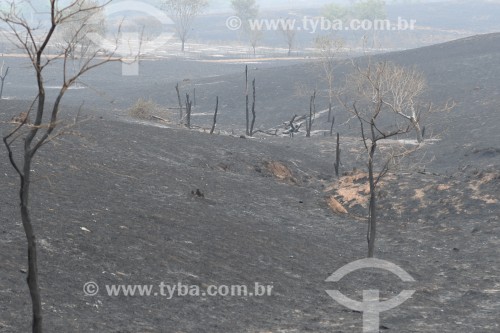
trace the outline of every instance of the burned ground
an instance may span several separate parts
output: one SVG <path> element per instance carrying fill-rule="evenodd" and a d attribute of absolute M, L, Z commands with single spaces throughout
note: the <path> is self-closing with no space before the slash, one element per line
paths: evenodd
<path fill-rule="evenodd" d="M 498 107 L 495 91 L 496 68 L 483 72 L 485 85 L 476 90 L 477 81 L 456 81 L 454 66 L 448 75 L 432 81 L 430 97 L 462 98 L 456 110 L 443 123 L 442 140 L 425 144 L 429 160 L 422 168 L 391 174 L 381 187 L 377 257 L 397 263 L 416 279 L 416 284 L 407 284 L 382 271 L 358 272 L 336 284 L 324 282 L 333 271 L 366 255 L 366 213 L 363 163 L 357 159 L 360 143 L 343 128 L 341 179 L 334 178 L 334 139 L 325 136 L 285 138 L 261 136 L 257 139 L 226 135 L 214 135 L 151 123 L 117 120 L 98 109 L 94 118 L 77 126 L 71 135 L 61 137 L 41 151 L 32 170 L 34 178 L 32 211 L 40 249 L 40 274 L 46 330 L 68 332 L 361 332 L 361 314 L 344 308 L 328 296 L 324 290 L 338 289 L 359 301 L 362 290 L 380 288 L 382 299 L 392 298 L 403 289 L 416 289 L 415 295 L 401 306 L 381 314 L 381 324 L 391 332 L 497 332 L 500 288 L 499 236 Z M 0 332 L 28 331 L 30 323 L 29 295 L 25 284 L 26 270 L 25 240 L 17 209 L 17 178 L 5 157 L 0 160 Z M 157 285 L 161 284 L 212 285 L 273 285 L 273 295 L 261 297 L 116 297 L 106 296 L 105 284 Z M 22 102 L 5 100 L 0 103 L 3 133 L 15 126 L 8 121 L 26 106 Z M 82 287 L 87 281 L 95 281 L 102 289 L 96 297 L 85 296 Z M 347 214 L 335 214 L 329 205 L 331 196 L 347 210 Z M 270 109 L 268 123 L 277 123 L 290 113 L 274 115 Z M 307 67 L 300 65 L 288 69 L 290 79 Z M 226 119 L 228 132 L 238 117 Z M 67 105 L 68 115 L 74 111 L 76 103 Z M 274 95 L 270 82 L 268 99 Z M 471 66 L 468 73 L 476 73 L 477 68 Z M 280 70 L 271 68 L 264 76 Z"/>

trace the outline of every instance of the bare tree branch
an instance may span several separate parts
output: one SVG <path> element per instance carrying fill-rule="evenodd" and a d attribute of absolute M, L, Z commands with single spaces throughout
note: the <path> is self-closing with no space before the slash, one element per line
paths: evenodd
<path fill-rule="evenodd" d="M 176 33 L 181 41 L 181 51 L 184 52 L 185 48 L 185 43 L 187 39 L 192 26 L 194 20 L 208 5 L 208 0 L 162 0 L 163 6 L 170 15 L 171 19 L 174 21 Z"/>
<path fill-rule="evenodd" d="M 32 24 L 24 17 L 16 2 L 12 1 L 8 10 L 0 11 L 0 20 L 11 30 L 8 38 L 26 54 L 33 68 L 33 72 L 36 79 L 38 90 L 29 109 L 18 126 L 2 138 L 8 153 L 9 161 L 19 177 L 19 194 L 21 219 L 27 240 L 28 260 L 28 270 L 27 281 L 30 293 L 32 306 L 32 333 L 42 333 L 42 305 L 38 277 L 37 246 L 36 238 L 31 219 L 30 204 L 31 167 L 36 153 L 42 146 L 68 131 L 72 124 L 62 127 L 60 131 L 56 132 L 56 128 L 62 123 L 59 119 L 61 101 L 69 88 L 84 74 L 89 71 L 112 61 L 122 61 L 114 56 L 114 51 L 105 56 L 101 56 L 98 48 L 82 47 L 83 53 L 79 55 L 81 60 L 78 69 L 70 74 L 68 66 L 70 57 L 74 56 L 74 45 L 83 45 L 87 41 L 85 36 L 90 18 L 103 7 L 93 0 L 72 0 L 68 5 L 62 5 L 59 1 L 49 0 L 50 11 L 47 13 L 49 25 L 45 26 Z M 62 58 L 62 84 L 50 110 L 47 106 L 44 73 L 50 64 L 59 64 L 54 61 Z M 74 28 L 58 53 L 49 53 L 48 48 L 54 41 L 58 27 L 70 23 Z M 35 119 L 33 123 L 29 123 L 29 116 L 35 109 Z M 15 142 L 22 142 L 18 147 L 14 146 Z M 49 122 L 43 123 L 47 117 Z M 15 158 L 19 154 L 19 161 Z"/>
<path fill-rule="evenodd" d="M 386 62 L 382 62 L 374 64 L 368 59 L 367 66 L 363 68 L 354 62 L 354 73 L 348 76 L 347 85 L 349 97 L 353 99 L 352 106 L 347 102 L 340 99 L 346 110 L 358 120 L 360 127 L 360 136 L 367 154 L 367 163 L 369 179 L 370 197 L 367 238 L 368 242 L 368 256 L 373 257 L 375 249 L 376 223 L 376 194 L 377 186 L 385 175 L 396 165 L 421 147 L 422 135 L 420 128 L 420 121 L 423 115 L 431 110 L 431 105 L 426 109 L 419 107 L 419 101 L 426 85 L 423 75 L 413 69 L 409 69 Z M 409 150 L 402 142 L 395 141 L 387 153 L 385 148 L 382 152 L 379 144 L 386 142 L 391 145 L 390 140 L 407 134 L 416 129 L 418 144 Z"/>

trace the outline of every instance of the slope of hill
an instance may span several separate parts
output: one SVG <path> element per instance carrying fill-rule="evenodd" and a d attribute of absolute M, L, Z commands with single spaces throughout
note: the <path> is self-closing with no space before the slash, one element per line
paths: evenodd
<path fill-rule="evenodd" d="M 375 60 L 387 60 L 410 67 L 414 66 L 423 72 L 428 82 L 427 100 L 438 106 L 453 100 L 457 105 L 451 114 L 444 115 L 437 114 L 428 120 L 427 128 L 443 137 L 440 146 L 447 149 L 438 153 L 444 153 L 456 163 L 475 150 L 490 150 L 500 140 L 495 127 L 498 122 L 500 102 L 499 83 L 500 34 L 487 34 L 418 49 L 376 56 Z M 197 126 L 210 127 L 216 96 L 220 98 L 218 125 L 220 129 L 240 134 L 244 125 L 245 98 L 244 71 L 245 62 L 169 59 L 170 60 L 142 61 L 140 75 L 136 77 L 122 77 L 119 64 L 112 64 L 93 74 L 83 78 L 82 83 L 92 88 L 71 90 L 66 101 L 67 105 L 79 106 L 84 99 L 86 109 L 95 110 L 106 119 L 127 116 L 126 110 L 140 98 L 150 98 L 161 106 L 175 107 L 178 103 L 174 87 L 179 82 L 182 95 L 196 91 L 196 103 L 192 123 Z M 249 66 L 249 79 L 256 78 L 257 99 L 256 104 L 257 117 L 256 128 L 264 130 L 279 128 L 295 114 L 302 115 L 308 113 L 310 96 L 315 88 L 318 94 L 316 105 L 319 112 L 326 110 L 328 104 L 326 87 L 320 67 L 305 58 L 301 63 L 292 65 L 288 62 L 251 60 L 246 62 Z M 29 98 L 36 90 L 28 68 L 20 59 L 7 58 L 7 63 L 12 69 L 3 94 L 12 99 Z M 340 125 L 346 121 L 346 114 L 340 105 L 334 104 L 337 125 L 334 129 L 344 135 L 349 134 L 350 129 Z M 353 68 L 348 61 L 339 65 L 336 75 L 337 88 L 341 88 L 345 81 L 345 75 Z M 328 131 L 330 127 L 324 114 L 315 124 L 317 131 Z M 56 70 L 46 75 L 50 87 L 57 87 L 58 77 Z M 457 150 L 463 148 L 463 154 L 453 157 Z M 56 90 L 48 89 L 49 94 Z"/>
<path fill-rule="evenodd" d="M 417 280 L 415 284 L 402 283 L 395 276 L 377 271 L 354 272 L 337 284 L 324 282 L 331 272 L 366 255 L 366 201 L 364 165 L 358 160 L 359 142 L 343 127 L 342 177 L 339 181 L 333 176 L 334 142 L 330 137 L 246 139 L 119 121 L 100 104 L 97 117 L 76 127 L 77 136 L 66 136 L 41 150 L 32 172 L 34 177 L 32 212 L 40 246 L 40 272 L 46 331 L 57 332 L 362 332 L 362 314 L 343 308 L 324 292 L 335 288 L 360 301 L 363 289 L 380 289 L 382 299 L 391 299 L 403 289 L 416 289 L 414 296 L 399 307 L 381 314 L 381 325 L 391 332 L 499 332 L 500 263 L 498 254 L 500 177 L 498 169 L 498 55 L 496 48 L 470 51 L 472 45 L 490 46 L 499 35 L 489 35 L 412 52 L 385 55 L 381 58 L 419 67 L 429 77 L 429 97 L 435 104 L 453 98 L 459 105 L 445 118 L 438 114 L 433 120 L 435 131 L 442 131 L 442 141 L 426 148 L 437 158 L 424 170 L 392 174 L 381 187 L 379 199 L 380 215 L 377 257 L 397 263 Z M 17 179 L 6 158 L 0 158 L 0 333 L 29 331 L 30 309 L 25 279 L 25 241 L 17 210 Z M 289 96 L 296 87 L 321 85 L 309 64 L 283 67 L 262 67 L 251 72 L 258 78 L 259 126 L 275 126 L 303 108 L 296 104 L 308 96 Z M 157 96 L 164 105 L 176 101 L 170 85 L 193 68 L 179 69 L 178 77 L 154 80 L 154 70 L 161 71 L 162 62 L 146 63 L 145 78 L 115 80 L 112 66 L 87 78 L 99 91 L 105 88 L 125 106 L 141 95 Z M 216 93 L 225 101 L 220 114 L 221 126 L 241 131 L 241 73 L 234 72 L 215 78 L 196 78 L 191 81 L 198 89 L 198 111 L 206 110 Z M 209 286 L 246 285 L 252 293 L 256 283 L 273 287 L 270 296 L 161 296 L 160 283 L 173 286 L 186 285 L 206 292 Z M 153 285 L 152 296 L 108 296 L 106 285 Z M 20 101 L 1 100 L 0 119 L 8 120 L 24 107 Z M 97 296 L 85 296 L 82 286 L 92 280 L 101 288 Z M 348 214 L 333 214 L 328 204 L 333 197 L 347 209 Z M 70 115 L 80 103 L 75 97 L 65 108 Z M 14 125 L 2 121 L 0 133 L 8 131 Z M 195 116 L 197 124 L 206 124 L 209 118 Z M 0 146 L 0 156 L 6 156 L 5 148 Z"/>
<path fill-rule="evenodd" d="M 367 210 L 344 202 L 351 214 L 345 216 L 332 214 L 327 204 L 327 187 L 335 183 L 332 173 L 331 142 L 322 140 L 272 143 L 260 143 L 243 139 L 101 120 L 81 125 L 82 138 L 67 137 L 54 149 L 42 151 L 33 171 L 35 178 L 32 211 L 40 245 L 40 269 L 46 328 L 52 331 L 91 332 L 329 332 L 361 331 L 361 314 L 347 311 L 327 296 L 325 290 L 336 287 L 324 281 L 333 271 L 365 254 L 365 222 L 360 216 Z M 403 306 L 382 315 L 382 325 L 400 333 L 412 325 L 416 332 L 466 332 L 477 328 L 482 332 L 497 331 L 498 261 L 497 251 L 498 219 L 498 171 L 485 170 L 478 173 L 468 172 L 449 175 L 399 175 L 383 187 L 386 196 L 381 198 L 381 220 L 377 250 L 378 256 L 402 265 L 417 281 L 415 296 Z M 17 214 L 15 178 L 5 159 L 1 159 L 2 189 L 0 251 L 1 332 L 28 331 L 30 316 L 25 282 L 25 242 Z M 185 297 L 108 296 L 105 285 L 152 285 L 157 294 L 161 284 L 198 286 L 203 291 L 211 285 L 247 285 L 252 291 L 255 283 L 273 286 L 271 297 Z M 408 286 L 389 276 L 373 273 L 356 274 L 336 286 L 355 299 L 360 290 L 377 287 L 389 298 Z M 85 296 L 81 288 L 88 281 L 96 282 L 102 289 L 97 297 Z M 272 167 L 272 162 L 279 162 L 286 168 Z M 462 192 L 470 186 L 472 195 Z M 204 196 L 195 195 L 198 188 Z M 346 151 L 356 148 L 346 145 Z"/>
<path fill-rule="evenodd" d="M 427 121 L 428 130 L 442 138 L 439 145 L 435 147 L 435 154 L 443 157 L 444 165 L 436 161 L 436 167 L 447 168 L 476 161 L 477 152 L 488 151 L 495 151 L 500 141 L 500 134 L 496 129 L 500 121 L 500 85 L 497 79 L 500 75 L 500 34 L 487 34 L 413 50 L 386 54 L 374 57 L 374 61 L 389 61 L 409 67 L 414 67 L 423 72 L 428 82 L 428 88 L 424 99 L 435 105 L 443 105 L 447 102 L 453 102 L 457 105 L 450 114 L 433 114 Z M 256 77 L 257 95 L 257 116 L 256 127 L 264 129 L 276 128 L 296 114 L 301 115 L 308 113 L 310 96 L 315 88 L 318 92 L 317 107 L 318 111 L 325 111 L 328 105 L 326 87 L 319 65 L 314 62 L 284 67 L 260 68 L 258 64 L 250 67 L 250 78 Z M 244 95 L 244 76 L 240 73 L 214 78 L 209 78 L 196 81 L 199 104 L 203 112 L 193 120 L 202 125 L 208 126 L 211 121 L 213 97 L 218 94 L 222 102 L 219 116 L 219 124 L 226 129 L 241 129 L 243 122 L 245 104 Z M 334 108 L 337 125 L 334 130 L 346 135 L 351 135 L 352 129 L 342 125 L 347 119 L 344 109 L 336 104 Z M 349 60 L 338 66 L 336 74 L 338 90 L 345 82 L 345 76 L 353 69 Z M 324 114 L 315 124 L 316 130 L 328 131 L 330 127 Z M 168 99 L 170 105 L 175 105 L 175 92 L 171 90 Z M 498 159 L 497 153 L 485 154 Z"/>

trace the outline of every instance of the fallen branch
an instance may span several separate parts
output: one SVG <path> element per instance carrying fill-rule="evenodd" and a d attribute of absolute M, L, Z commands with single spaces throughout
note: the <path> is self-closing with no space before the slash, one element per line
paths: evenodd
<path fill-rule="evenodd" d="M 257 130 L 253 132 L 254 134 L 259 133 L 260 133 L 272 136 L 277 136 L 278 129 L 274 129 L 274 134 L 271 130 L 265 131 L 261 130 Z"/>
<path fill-rule="evenodd" d="M 151 117 L 154 119 L 160 120 L 165 122 L 169 122 L 168 120 L 158 116 L 152 115 Z"/>

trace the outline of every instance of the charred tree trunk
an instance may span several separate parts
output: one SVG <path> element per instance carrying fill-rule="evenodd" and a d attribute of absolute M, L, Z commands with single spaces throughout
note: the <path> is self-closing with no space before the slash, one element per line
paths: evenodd
<path fill-rule="evenodd" d="M 20 183 L 19 192 L 19 197 L 21 220 L 27 241 L 28 267 L 26 279 L 32 303 L 32 333 L 43 333 L 42 324 L 43 320 L 42 311 L 42 306 L 38 275 L 37 245 L 29 207 L 30 198 L 31 170 L 33 157 L 37 150 L 38 144 L 32 149 L 32 143 L 38 131 L 36 127 L 31 129 L 24 139 L 24 151 L 23 166 L 20 168 L 14 158 L 14 154 L 12 148 L 13 141 L 8 140 L 17 132 L 13 131 L 2 139 L 8 152 L 9 161 L 19 176 Z M 43 110 L 45 102 L 45 93 L 43 87 L 43 83 L 41 80 L 41 75 L 38 76 L 39 84 L 38 107 L 36 124 L 40 124 L 43 114 Z M 20 126 L 25 125 L 28 120 L 27 116 L 22 122 Z"/>
<path fill-rule="evenodd" d="M 246 105 L 245 115 L 246 117 L 246 132 L 245 130 L 246 135 L 250 135 L 249 128 L 249 101 L 248 82 L 248 65 L 246 65 L 245 70 L 245 87 Z"/>
<path fill-rule="evenodd" d="M 186 126 L 187 128 L 191 128 L 191 116 L 192 102 L 191 102 L 189 94 L 186 94 Z"/>
<path fill-rule="evenodd" d="M 368 228 L 367 236 L 368 246 L 368 257 L 370 258 L 374 257 L 375 248 L 376 230 L 376 186 L 374 174 L 374 156 L 376 151 L 377 143 L 375 137 L 375 132 L 374 125 L 373 121 L 371 125 L 372 137 L 372 142 L 370 147 L 369 156 L 368 166 L 369 180 L 370 196 L 369 205 Z"/>
<path fill-rule="evenodd" d="M 253 95 L 252 110 L 251 109 L 252 115 L 252 120 L 250 126 L 250 136 L 252 136 L 256 118 L 256 113 L 255 109 L 256 101 L 256 94 L 255 79 L 253 79 L 252 84 L 253 91 Z"/>
<path fill-rule="evenodd" d="M 340 152 L 341 154 L 340 145 L 340 137 L 339 133 L 337 133 L 336 150 L 336 162 L 334 163 L 335 171 L 336 176 L 339 177 L 340 158 Z"/>
<path fill-rule="evenodd" d="M 180 94 L 179 86 L 178 82 L 175 88 L 177 93 L 177 94 L 179 106 L 179 113 L 181 124 L 183 121 L 183 107 Z"/>
<path fill-rule="evenodd" d="M 213 119 L 213 123 L 210 132 L 210 134 L 213 134 L 215 130 L 217 120 L 218 108 L 219 102 L 219 98 L 217 95 L 216 100 L 216 105 Z"/>
<path fill-rule="evenodd" d="M 424 142 L 423 141 L 423 137 L 422 133 L 423 133 L 422 129 L 421 129 L 418 121 L 413 117 L 409 120 L 411 120 L 412 124 L 414 127 L 416 131 L 417 135 L 417 139 L 418 143 Z"/>
<path fill-rule="evenodd" d="M 328 115 L 328 122 L 332 121 L 332 103 L 330 100 L 329 104 Z"/>
<path fill-rule="evenodd" d="M 42 333 L 42 311 L 41 298 L 38 277 L 38 270 L 36 238 L 34 232 L 29 209 L 29 200 L 30 174 L 32 158 L 30 148 L 25 152 L 23 176 L 21 176 L 20 197 L 20 205 L 22 224 L 27 238 L 28 248 L 28 267 L 27 282 L 29 289 L 32 302 L 32 311 L 33 315 L 32 322 L 32 333 Z"/>
<path fill-rule="evenodd" d="M 298 115 L 294 115 L 290 121 L 289 123 L 288 130 L 289 135 L 292 139 L 294 136 L 294 134 L 296 130 L 294 123 L 295 119 L 297 116 Z"/>
<path fill-rule="evenodd" d="M 311 135 L 312 126 L 314 121 L 315 111 L 315 105 L 316 91 L 314 91 L 314 93 L 311 97 L 310 101 L 310 105 L 309 116 L 307 120 L 306 118 L 306 137 L 308 137 L 308 139 Z"/>
<path fill-rule="evenodd" d="M 3 64 L 0 71 L 0 78 L 1 82 L 0 91 L 0 99 L 2 98 L 3 94 L 5 78 L 7 77 L 9 71 L 9 67 L 8 66 L 4 74 L 3 71 Z"/>
<path fill-rule="evenodd" d="M 64 6 L 57 1 L 49 1 L 49 13 L 52 19 L 50 23 L 42 29 L 38 25 L 32 26 L 17 9 L 13 2 L 10 10 L 3 11 L 0 17 L 0 21 L 7 22 L 13 32 L 12 36 L 21 41 L 19 45 L 31 62 L 37 82 L 38 92 L 32 104 L 26 113 L 28 115 L 37 103 L 36 117 L 32 125 L 21 128 L 28 123 L 27 115 L 22 123 L 2 138 L 8 152 L 9 161 L 19 177 L 19 199 L 21 219 L 27 242 L 28 265 L 26 277 L 32 304 L 32 333 L 42 333 L 42 305 L 38 273 L 37 242 L 30 209 L 30 197 L 31 171 L 34 157 L 39 149 L 65 131 L 54 132 L 59 123 L 58 118 L 61 102 L 69 87 L 78 82 L 79 77 L 92 69 L 113 61 L 121 61 L 122 57 L 116 57 L 114 52 L 101 58 L 95 53 L 81 61 L 81 66 L 71 74 L 69 68 L 70 63 L 75 64 L 72 43 L 82 44 L 84 31 L 79 30 L 71 35 L 71 41 L 63 45 L 63 50 L 55 54 L 56 58 L 61 58 L 62 66 L 63 81 L 57 95 L 52 103 L 47 103 L 45 92 L 44 70 L 49 62 L 47 49 L 53 42 L 53 36 L 59 29 L 59 25 L 73 18 L 78 17 L 83 13 L 87 16 L 104 8 L 98 4 L 90 7 L 74 6 L 75 2 Z M 79 29 L 83 29 L 87 20 L 71 20 L 80 24 Z M 14 150 L 18 151 L 23 164 L 17 162 L 14 154 Z M 48 113 L 45 107 L 52 104 Z M 28 36 L 36 36 L 36 38 L 24 38 Z"/>
<path fill-rule="evenodd" d="M 334 115 L 331 122 L 330 131 L 330 136 L 333 136 L 333 128 L 335 123 L 335 119 Z"/>

